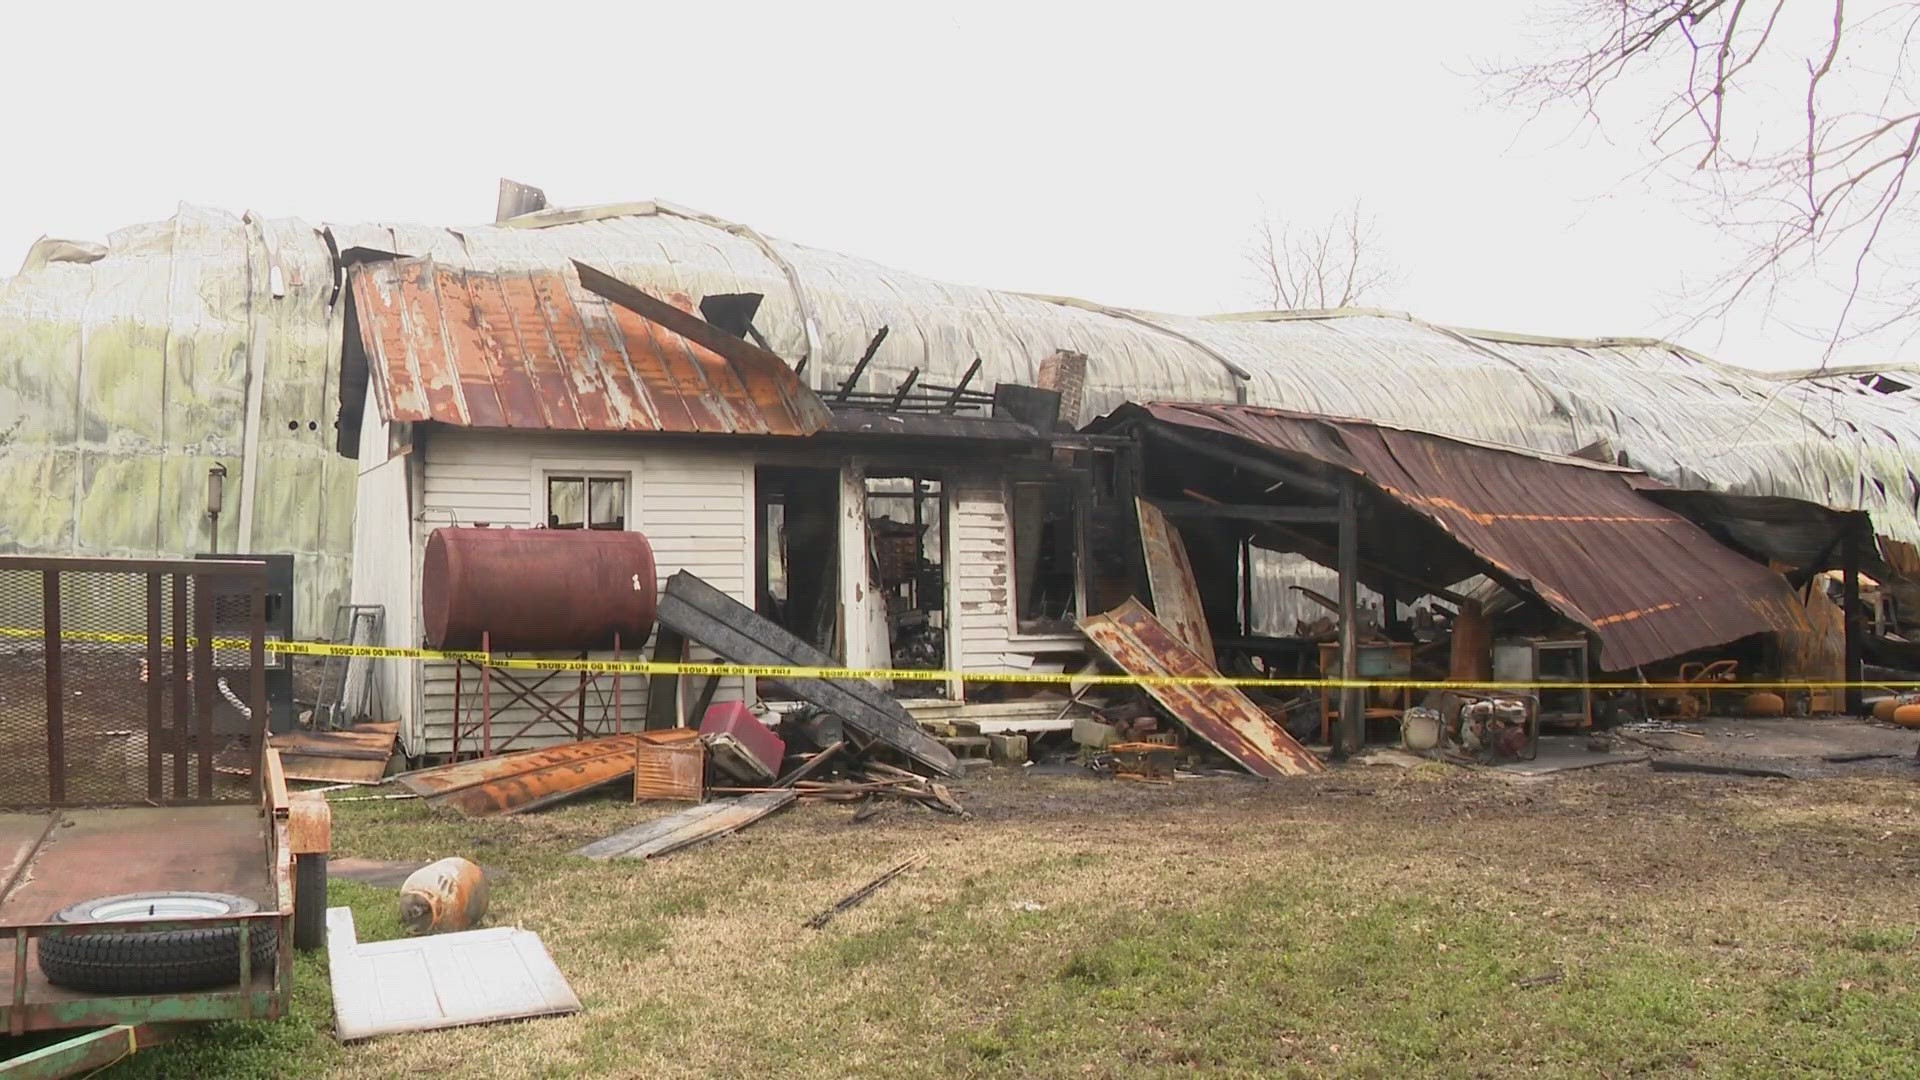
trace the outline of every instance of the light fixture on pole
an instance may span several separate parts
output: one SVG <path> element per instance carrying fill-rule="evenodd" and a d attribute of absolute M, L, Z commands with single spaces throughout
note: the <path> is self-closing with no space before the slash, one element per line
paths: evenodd
<path fill-rule="evenodd" d="M 207 481 L 207 515 L 210 521 L 210 553 L 218 554 L 218 524 L 223 505 L 225 479 L 227 475 L 227 467 L 222 463 L 216 463 L 208 470 Z"/>

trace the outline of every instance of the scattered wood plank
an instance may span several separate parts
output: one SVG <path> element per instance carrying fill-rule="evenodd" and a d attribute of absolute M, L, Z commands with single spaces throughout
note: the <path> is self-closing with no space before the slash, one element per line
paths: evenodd
<path fill-rule="evenodd" d="M 775 782 L 775 788 L 788 787 L 818 771 L 821 767 L 834 758 L 847 746 L 844 739 L 835 742 L 819 752 Z"/>
<path fill-rule="evenodd" d="M 1795 774 L 1772 767 L 1719 763 L 1668 758 L 1652 760 L 1651 766 L 1654 771 L 1692 773 L 1772 778 L 1795 779 Z"/>
<path fill-rule="evenodd" d="M 790 789 L 779 789 L 701 804 L 596 841 L 576 850 L 574 854 L 593 859 L 631 858 L 646 859 L 668 854 L 739 830 L 793 803 L 798 795 Z"/>

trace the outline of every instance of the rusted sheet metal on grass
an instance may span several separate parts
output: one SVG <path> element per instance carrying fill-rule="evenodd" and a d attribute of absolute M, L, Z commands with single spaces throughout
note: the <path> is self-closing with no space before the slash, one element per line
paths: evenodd
<path fill-rule="evenodd" d="M 1188 553 L 1181 535 L 1158 508 L 1142 499 L 1135 499 L 1154 613 L 1164 625 L 1203 658 L 1213 658 L 1214 647 Z"/>
<path fill-rule="evenodd" d="M 650 431 L 788 436 L 810 436 L 831 420 L 820 400 L 778 357 L 742 343 L 731 359 L 580 287 L 572 276 L 557 268 L 499 274 L 451 268 L 420 257 L 359 265 L 349 272 L 360 341 L 372 375 L 371 389 L 388 421 L 431 421 L 463 427 L 575 431 Z"/>
<path fill-rule="evenodd" d="M 643 824 L 577 849 L 573 854 L 594 859 L 630 858 L 647 859 L 663 855 L 737 831 L 793 803 L 798 794 L 789 788 L 705 803 Z"/>
<path fill-rule="evenodd" d="M 1688 519 L 1640 494 L 1620 467 L 1353 420 L 1240 405 L 1153 404 L 1137 410 L 1153 420 L 1238 438 L 1278 453 L 1330 464 L 1362 476 L 1384 495 L 1431 522 L 1477 556 L 1598 636 L 1605 670 L 1622 670 L 1770 630 L 1792 597 L 1782 576 L 1720 544 Z"/>
<path fill-rule="evenodd" d="M 435 805 L 451 806 L 469 818 L 511 813 L 547 806 L 628 776 L 634 768 L 636 740 L 634 735 L 619 735 L 585 742 L 468 761 L 421 770 L 395 778 L 400 784 Z"/>
<path fill-rule="evenodd" d="M 1298 743 L 1239 690 L 1233 686 L 1149 685 L 1144 688 L 1184 725 L 1254 774 L 1268 779 L 1317 773 L 1324 768 L 1322 762 Z M 1218 671 L 1190 648 L 1136 600 L 1132 600 L 1105 614 L 1087 617 L 1080 622 L 1081 631 L 1124 672 L 1140 676 L 1219 677 Z"/>

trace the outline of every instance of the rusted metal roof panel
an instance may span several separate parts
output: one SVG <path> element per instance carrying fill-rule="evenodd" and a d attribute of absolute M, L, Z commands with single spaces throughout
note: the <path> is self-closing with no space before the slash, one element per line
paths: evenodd
<path fill-rule="evenodd" d="M 810 436 L 831 422 L 825 406 L 781 360 L 744 342 L 727 357 L 585 288 L 564 268 L 487 272 L 446 267 L 428 258 L 366 263 L 349 271 L 360 340 L 346 345 L 365 351 L 380 412 L 389 421 L 434 422 L 463 427 L 565 431 L 647 431 L 775 436 Z"/>
<path fill-rule="evenodd" d="M 1135 499 L 1142 544 L 1154 612 L 1163 623 L 1202 658 L 1213 657 L 1214 648 L 1194 574 L 1183 539 L 1159 509 L 1142 499 Z"/>
<path fill-rule="evenodd" d="M 462 762 L 412 772 L 395 780 L 433 805 L 449 805 L 469 818 L 514 813 L 550 805 L 631 774 L 635 766 L 636 744 L 634 735 L 620 735 L 566 745 Z"/>
<path fill-rule="evenodd" d="M 1321 772 L 1324 764 L 1263 712 L 1242 692 L 1233 686 L 1187 685 L 1149 685 L 1145 689 L 1185 726 L 1256 775 L 1270 779 Z M 1080 620 L 1081 631 L 1122 670 L 1130 674 L 1152 677 L 1218 678 L 1220 673 L 1136 600 L 1130 600 L 1112 611 Z"/>
<path fill-rule="evenodd" d="M 1278 452 L 1316 460 L 1357 473 L 1390 497 L 1433 522 L 1478 556 L 1599 636 L 1603 667 L 1621 670 L 1774 629 L 1798 606 L 1782 576 L 1720 544 L 1685 517 L 1642 496 L 1619 468 L 1367 423 L 1246 406 L 1161 404 L 1144 409 L 1154 420 L 1236 436 Z"/>

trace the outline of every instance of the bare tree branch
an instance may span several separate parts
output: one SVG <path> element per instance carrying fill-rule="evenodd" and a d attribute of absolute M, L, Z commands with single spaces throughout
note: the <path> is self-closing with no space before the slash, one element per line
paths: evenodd
<path fill-rule="evenodd" d="M 1829 357 L 1839 345 L 1920 317 L 1919 211 L 1906 175 L 1920 156 L 1920 89 L 1908 53 L 1920 30 L 1920 3 L 1915 0 L 1793 0 L 1556 0 L 1550 21 L 1553 43 L 1538 58 L 1481 68 L 1489 92 L 1540 117 L 1561 106 L 1576 109 L 1584 125 L 1623 117 L 1642 127 L 1657 157 L 1653 169 L 1688 188 L 1707 218 L 1741 244 L 1740 253 L 1700 298 L 1694 320 L 1723 316 L 1744 300 L 1771 306 L 1786 284 L 1822 283 L 1836 291 L 1830 324 L 1819 332 Z"/>
<path fill-rule="evenodd" d="M 1364 304 L 1395 283 L 1398 271 L 1382 250 L 1375 223 L 1357 200 L 1352 208 L 1319 225 L 1307 228 L 1266 218 L 1257 225 L 1245 257 L 1253 269 L 1253 300 L 1271 310 L 1330 309 Z"/>

